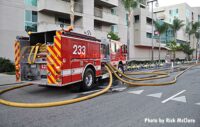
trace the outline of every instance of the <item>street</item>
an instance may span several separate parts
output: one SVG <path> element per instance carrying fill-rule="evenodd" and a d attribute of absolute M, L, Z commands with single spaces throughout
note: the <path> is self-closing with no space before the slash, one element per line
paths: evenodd
<path fill-rule="evenodd" d="M 119 86 L 125 90 L 121 91 L 110 92 L 92 99 L 68 105 L 46 108 L 19 108 L 0 105 L 0 126 L 3 127 L 42 127 L 110 127 L 155 127 L 159 126 L 168 127 L 200 127 L 200 77 L 199 79 L 200 66 L 191 69 L 183 74 L 178 80 L 176 84 L 166 86 L 134 87 L 128 87 L 126 90 L 123 85 L 119 81 L 115 81 L 115 84 L 120 84 Z M 59 88 L 45 87 L 35 85 L 28 87 L 15 90 L 1 95 L 1 98 L 19 102 L 45 102 L 63 100 L 83 96 L 89 94 L 84 92 L 81 93 L 69 90 L 68 87 Z M 173 78 L 173 76 L 178 73 L 173 73 L 168 79 L 160 79 L 160 81 L 166 81 Z M 10 86 L 0 86 L 0 90 L 10 87 Z M 102 83 L 106 84 L 106 80 Z"/>

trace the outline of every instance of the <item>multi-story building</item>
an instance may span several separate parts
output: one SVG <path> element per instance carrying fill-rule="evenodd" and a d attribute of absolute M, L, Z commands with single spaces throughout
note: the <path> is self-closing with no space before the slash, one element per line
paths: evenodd
<path fill-rule="evenodd" d="M 15 39 L 17 35 L 28 36 L 27 33 L 29 31 L 36 32 L 53 30 L 57 30 L 61 29 L 60 24 L 64 24 L 65 28 L 70 24 L 70 17 L 71 11 L 70 4 L 70 0 L 8 0 L 10 1 L 4 0 L 0 0 L 0 18 L 1 16 L 0 25 L 0 32 L 1 32 L 0 36 L 2 43 L 1 42 L 0 52 L 1 56 L 9 58 L 13 60 L 14 56 L 14 52 L 13 45 Z M 74 7 L 74 23 L 75 27 L 74 31 L 80 33 L 86 34 L 92 36 L 94 36 L 100 39 L 106 39 L 108 32 L 112 31 L 117 32 L 116 25 L 118 24 L 119 18 L 114 8 L 118 7 L 118 0 L 75 0 Z"/>
<path fill-rule="evenodd" d="M 155 26 L 152 26 L 152 13 L 153 12 L 149 11 L 149 7 L 146 3 L 147 0 L 143 0 L 143 2 L 139 4 L 137 8 L 133 10 L 133 18 L 132 16 L 129 30 L 130 28 L 130 50 L 129 48 L 130 54 L 130 60 L 151 60 L 152 58 L 152 37 L 154 37 Z M 121 41 L 122 39 L 125 43 L 127 39 L 127 13 L 124 8 L 123 4 L 120 0 L 119 3 L 119 5 L 117 9 L 117 13 L 119 16 L 121 20 L 119 20 L 118 29 L 119 30 L 118 32 L 121 39 Z M 158 55 L 159 49 L 158 51 L 159 43 L 158 39 L 153 39 L 153 52 L 154 60 L 158 60 Z M 166 44 L 162 43 L 161 44 L 161 59 L 165 59 L 167 52 Z M 156 20 L 156 16 L 154 15 L 153 14 L 154 20 Z M 153 31 L 152 33 L 152 29 L 153 27 Z"/>
<path fill-rule="evenodd" d="M 155 13 L 158 19 L 162 20 L 167 23 L 172 24 L 174 19 L 177 18 L 184 21 L 185 26 L 180 29 L 177 33 L 177 42 L 179 43 L 183 43 L 190 42 L 191 47 L 195 49 L 197 49 L 197 40 L 194 35 L 191 35 L 189 36 L 186 31 L 186 26 L 195 22 L 200 21 L 200 8 L 198 7 L 191 7 L 186 3 L 183 3 L 174 5 L 170 6 L 162 7 L 156 9 L 154 13 Z M 195 56 L 194 54 L 193 56 Z"/>
<path fill-rule="evenodd" d="M 42 31 L 57 30 L 61 29 L 59 24 L 64 24 L 65 29 L 70 23 L 70 17 L 71 11 L 70 4 L 70 0 L 5 0 L 0 0 L 0 18 L 1 16 L 0 25 L 0 36 L 1 40 L 0 53 L 2 57 L 6 57 L 12 60 L 14 59 L 14 48 L 13 46 L 16 35 L 28 36 L 27 33 L 29 31 L 38 32 Z M 74 7 L 74 20 L 75 32 L 97 37 L 99 39 L 107 39 L 108 32 L 112 31 L 118 34 L 122 42 L 127 43 L 127 13 L 125 10 L 121 0 L 75 0 Z M 152 25 L 152 14 L 149 10 L 149 8 L 146 4 L 146 0 L 142 0 L 144 1 L 133 11 L 133 17 L 131 18 L 130 31 L 130 60 L 151 60 L 152 54 L 152 38 L 154 34 L 152 32 L 152 26 L 154 31 L 155 29 Z M 154 53 L 154 60 L 158 59 L 158 47 L 159 43 L 157 39 L 153 39 Z M 167 51 L 166 44 L 162 42 L 161 47 L 161 59 L 165 58 Z M 156 18 L 156 14 L 154 14 L 154 21 Z M 195 10 L 199 11 L 198 9 Z"/>

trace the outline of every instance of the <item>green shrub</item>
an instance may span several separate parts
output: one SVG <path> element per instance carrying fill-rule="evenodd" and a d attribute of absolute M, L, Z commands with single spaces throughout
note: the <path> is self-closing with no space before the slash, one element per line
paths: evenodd
<path fill-rule="evenodd" d="M 109 34 L 111 38 L 110 39 L 114 40 L 119 41 L 120 39 L 118 35 L 111 31 L 111 32 L 108 33 L 108 36 Z"/>
<path fill-rule="evenodd" d="M 5 72 L 11 72 L 15 71 L 15 67 L 13 63 L 8 59 L 0 57 L 0 73 Z"/>

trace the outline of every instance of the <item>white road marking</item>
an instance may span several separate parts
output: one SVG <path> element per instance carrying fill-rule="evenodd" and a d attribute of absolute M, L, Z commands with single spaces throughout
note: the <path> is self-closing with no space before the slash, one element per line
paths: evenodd
<path fill-rule="evenodd" d="M 161 102 L 164 103 L 165 103 L 169 101 L 169 100 L 173 100 L 172 99 L 186 91 L 187 90 L 182 90 L 182 91 L 166 99 Z"/>
<path fill-rule="evenodd" d="M 140 94 L 145 90 L 140 90 L 136 91 L 130 91 L 127 93 L 136 94 Z"/>
<path fill-rule="evenodd" d="M 176 101 L 185 102 L 186 104 L 186 97 L 185 96 L 181 96 L 176 98 L 170 99 Z"/>
<path fill-rule="evenodd" d="M 200 105 L 200 103 L 196 103 L 196 105 Z"/>
<path fill-rule="evenodd" d="M 100 91 L 101 90 L 103 89 L 99 89 L 97 90 L 90 91 L 79 93 L 82 94 L 88 94 Z"/>
<path fill-rule="evenodd" d="M 146 95 L 152 97 L 161 98 L 162 94 L 163 93 L 157 93 L 153 94 Z"/>
<path fill-rule="evenodd" d="M 121 87 L 119 88 L 113 88 L 112 91 L 119 91 L 120 92 L 126 89 L 128 87 Z"/>

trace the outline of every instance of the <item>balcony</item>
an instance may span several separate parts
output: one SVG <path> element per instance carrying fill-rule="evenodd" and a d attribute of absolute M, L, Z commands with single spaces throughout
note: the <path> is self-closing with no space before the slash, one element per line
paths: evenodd
<path fill-rule="evenodd" d="M 118 0 L 95 0 L 95 5 L 99 5 L 105 7 L 109 7 L 110 8 L 119 6 L 118 5 Z"/>
<path fill-rule="evenodd" d="M 71 13 L 70 6 L 70 2 L 61 0 L 38 0 L 38 11 L 43 12 L 56 12 L 60 13 L 69 14 Z M 75 2 L 74 9 L 75 13 L 82 13 L 83 11 L 83 5 L 81 3 Z"/>
<path fill-rule="evenodd" d="M 114 14 L 113 14 L 110 12 L 96 7 L 95 6 L 94 11 L 95 20 L 97 20 L 108 23 L 113 24 L 118 24 L 118 16 Z"/>

